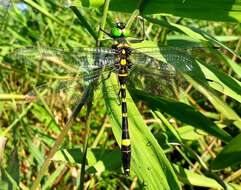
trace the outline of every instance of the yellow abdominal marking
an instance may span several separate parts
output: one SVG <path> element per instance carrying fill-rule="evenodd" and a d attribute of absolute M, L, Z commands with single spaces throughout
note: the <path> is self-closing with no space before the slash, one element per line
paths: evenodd
<path fill-rule="evenodd" d="M 126 43 L 120 43 L 116 46 L 119 48 L 124 47 L 128 47 L 130 46 Z"/>
<path fill-rule="evenodd" d="M 119 43 L 117 46 L 117 48 L 120 48 L 124 46 L 124 44 L 123 43 Z"/>
<path fill-rule="evenodd" d="M 127 61 L 126 63 L 126 59 L 121 59 L 120 64 L 121 65 L 123 66 L 126 65 Z"/>
<path fill-rule="evenodd" d="M 118 76 L 123 77 L 128 76 L 128 73 L 124 73 L 122 74 L 118 74 Z"/>
<path fill-rule="evenodd" d="M 126 88 L 125 84 L 123 84 L 119 87 L 122 89 L 126 89 Z"/>
<path fill-rule="evenodd" d="M 127 117 L 127 113 L 122 113 L 122 117 Z"/>
<path fill-rule="evenodd" d="M 120 99 L 123 101 L 121 102 L 126 102 L 126 99 L 124 98 Z"/>
<path fill-rule="evenodd" d="M 130 139 L 124 139 L 121 141 L 121 145 L 128 146 L 130 145 Z"/>

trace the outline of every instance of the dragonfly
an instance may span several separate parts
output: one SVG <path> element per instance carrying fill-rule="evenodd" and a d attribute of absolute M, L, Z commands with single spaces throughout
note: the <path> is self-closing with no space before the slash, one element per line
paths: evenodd
<path fill-rule="evenodd" d="M 149 84 L 153 82 L 153 86 L 147 85 L 147 90 L 159 95 L 171 94 L 167 87 L 168 87 L 172 84 L 174 79 L 179 79 L 179 74 L 184 73 L 188 74 L 203 82 L 207 80 L 202 73 L 195 60 L 184 48 L 164 47 L 131 47 L 130 43 L 127 40 L 128 32 L 124 23 L 122 22 L 117 22 L 110 32 L 100 29 L 114 41 L 115 41 L 111 48 L 98 47 L 96 48 L 81 48 L 73 49 L 68 51 L 64 49 L 40 47 L 29 47 L 17 49 L 13 54 L 17 61 L 21 61 L 27 69 L 32 71 L 39 70 L 47 76 L 49 71 L 57 73 L 56 77 L 64 80 L 58 84 L 55 90 L 59 90 L 63 88 L 69 88 L 70 83 L 83 81 L 90 83 L 101 80 L 99 76 L 104 74 L 105 81 L 113 73 L 117 75 L 119 92 L 117 95 L 122 113 L 121 118 L 122 138 L 121 142 L 122 162 L 124 173 L 126 176 L 130 176 L 131 156 L 131 145 L 128 120 L 127 91 L 128 83 L 133 82 L 135 87 L 135 81 L 138 80 L 138 76 L 141 76 L 145 78 Z M 64 74 L 73 74 L 71 78 L 66 79 Z M 32 64 L 34 58 L 39 60 L 39 64 Z M 49 65 L 50 62 L 54 62 L 54 64 Z M 21 64 L 18 69 L 22 69 Z M 32 96 L 30 92 L 28 96 Z"/>

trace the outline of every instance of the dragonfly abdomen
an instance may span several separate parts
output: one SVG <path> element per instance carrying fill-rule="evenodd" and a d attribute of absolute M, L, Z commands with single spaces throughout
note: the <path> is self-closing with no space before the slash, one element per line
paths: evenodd
<path fill-rule="evenodd" d="M 131 152 L 130 135 L 129 137 L 128 122 L 127 111 L 126 94 L 126 86 L 125 82 L 120 85 L 121 87 L 120 91 L 121 95 L 122 113 L 122 139 L 121 143 L 122 159 L 125 176 L 126 174 L 128 177 L 130 170 Z"/>
<path fill-rule="evenodd" d="M 118 53 L 116 63 L 116 67 L 118 70 L 118 76 L 120 87 L 120 94 L 122 109 L 122 140 L 121 142 L 122 160 L 125 176 L 129 176 L 130 171 L 131 153 L 131 146 L 129 133 L 128 126 L 127 104 L 126 101 L 126 86 L 128 74 L 128 70 L 129 70 L 132 64 L 129 58 L 131 52 L 130 48 L 127 43 L 121 43 L 117 45 L 117 51 Z"/>

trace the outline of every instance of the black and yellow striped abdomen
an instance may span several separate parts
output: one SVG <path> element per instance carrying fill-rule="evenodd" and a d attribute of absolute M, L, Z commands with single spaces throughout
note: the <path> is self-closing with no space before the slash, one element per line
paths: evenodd
<path fill-rule="evenodd" d="M 118 71 L 118 76 L 120 88 L 120 94 L 122 110 L 122 140 L 121 144 L 122 158 L 123 166 L 125 175 L 129 176 L 130 171 L 131 155 L 131 147 L 128 122 L 127 106 L 126 99 L 126 84 L 128 75 L 128 71 L 132 64 L 131 63 L 129 57 L 131 52 L 129 47 L 127 43 L 120 43 L 117 45 L 118 57 L 117 55 L 116 67 Z"/>
<path fill-rule="evenodd" d="M 122 158 L 123 166 L 125 174 L 125 175 L 129 175 L 130 170 L 131 152 L 131 148 L 129 132 L 128 125 L 127 109 L 126 96 L 126 89 L 125 84 L 122 84 L 121 86 L 120 93 L 121 91 L 122 116 L 122 139 L 121 144 Z"/>

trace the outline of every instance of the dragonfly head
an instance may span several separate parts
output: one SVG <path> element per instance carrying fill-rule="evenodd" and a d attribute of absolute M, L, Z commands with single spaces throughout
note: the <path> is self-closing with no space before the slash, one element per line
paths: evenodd
<path fill-rule="evenodd" d="M 116 22 L 116 26 L 114 27 L 113 28 L 111 32 L 111 34 L 114 38 L 127 37 L 129 33 L 128 32 L 125 27 L 126 27 L 124 23 L 122 22 Z"/>
<path fill-rule="evenodd" d="M 116 27 L 120 29 L 121 30 L 125 29 L 125 24 L 122 22 L 116 22 Z"/>

